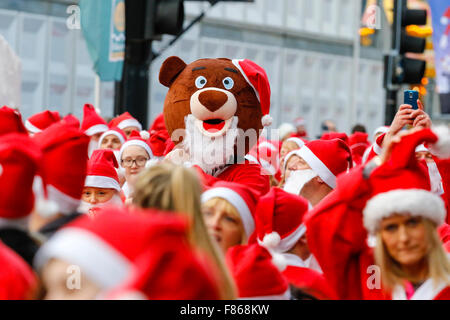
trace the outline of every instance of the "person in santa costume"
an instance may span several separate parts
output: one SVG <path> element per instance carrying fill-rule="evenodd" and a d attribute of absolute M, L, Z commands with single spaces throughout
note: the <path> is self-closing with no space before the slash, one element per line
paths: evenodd
<path fill-rule="evenodd" d="M 218 181 L 210 188 L 202 194 L 202 208 L 204 220 L 210 235 L 218 244 L 225 254 L 230 247 L 240 244 L 246 244 L 248 240 L 254 231 L 255 226 L 254 215 L 259 196 L 258 192 L 244 185 L 225 181 Z"/>
<path fill-rule="evenodd" d="M 285 174 L 286 162 L 286 157 L 289 153 L 293 151 L 301 148 L 305 143 L 303 140 L 297 137 L 290 137 L 283 142 L 281 146 L 280 153 L 280 160 L 279 171 L 280 181 L 278 185 L 278 187 L 283 187 L 286 180 Z"/>
<path fill-rule="evenodd" d="M 98 141 L 97 149 L 108 149 L 116 151 L 116 150 L 119 152 L 122 145 L 126 142 L 127 138 L 124 132 L 120 129 L 116 127 L 113 127 L 104 132 L 100 137 Z"/>
<path fill-rule="evenodd" d="M 127 199 L 132 197 L 133 190 L 137 175 L 144 170 L 148 161 L 155 157 L 148 141 L 149 136 L 147 131 L 137 132 L 139 131 L 133 131 L 128 139 L 121 147 L 119 153 L 119 164 L 125 171 L 124 175 L 126 181 L 122 187 L 122 191 Z"/>
<path fill-rule="evenodd" d="M 5 187 L 0 194 L 0 239 L 22 257 L 27 263 L 32 264 L 32 260 L 38 248 L 38 243 L 29 235 L 28 228 L 29 217 L 35 205 L 35 200 L 32 189 L 34 177 L 40 171 L 40 165 L 42 161 L 42 153 L 38 146 L 25 133 L 10 133 L 0 137 L 0 181 Z"/>
<path fill-rule="evenodd" d="M 260 133 L 265 126 L 269 126 L 272 120 L 269 114 L 270 108 L 270 85 L 265 70 L 249 59 L 200 59 L 188 65 L 178 57 L 169 57 L 162 65 L 159 77 L 161 83 L 169 88 L 164 105 L 164 118 L 171 140 L 177 145 L 165 158 L 177 164 L 188 163 L 196 167 L 205 186 L 210 186 L 220 180 L 244 184 L 264 194 L 270 189 L 269 176 L 261 174 L 261 165 L 245 160 L 245 156 L 257 141 Z"/>
<path fill-rule="evenodd" d="M 148 236 L 148 246 L 136 260 L 134 264 L 134 270 L 128 279 L 122 284 L 101 296 L 100 299 L 131 300 L 210 300 L 227 299 L 221 296 L 221 289 L 215 278 L 214 271 L 214 265 L 205 260 L 204 253 L 190 243 L 187 238 L 189 225 L 184 217 L 171 215 L 167 222 L 160 216 L 157 220 L 165 221 L 163 225 L 156 225 Z"/>
<path fill-rule="evenodd" d="M 33 135 L 44 130 L 53 124 L 59 122 L 61 119 L 60 115 L 58 111 L 52 111 L 46 110 L 36 114 L 32 116 L 25 121 L 25 126 L 28 131 L 30 135 Z"/>
<path fill-rule="evenodd" d="M 89 145 L 88 152 L 89 158 L 93 151 L 98 148 L 97 146 L 101 135 L 109 129 L 106 122 L 96 111 L 92 104 L 85 104 L 83 108 L 83 117 L 81 126 L 81 130 L 87 135 L 91 138 Z"/>
<path fill-rule="evenodd" d="M 279 179 L 281 179 L 279 172 L 279 145 L 276 141 L 262 140 L 260 137 L 260 142 L 253 147 L 250 151 L 245 157 L 248 161 L 261 165 L 262 170 L 261 174 L 269 176 L 271 186 L 275 186 L 279 184 Z"/>
<path fill-rule="evenodd" d="M 235 288 L 230 275 L 224 264 L 224 258 L 220 248 L 209 235 L 204 219 L 201 206 L 202 187 L 198 175 L 194 169 L 175 165 L 169 162 L 161 162 L 151 166 L 141 173 L 136 181 L 132 205 L 140 208 L 157 209 L 171 214 L 175 212 L 188 218 L 190 225 L 188 232 L 188 238 L 192 245 L 204 251 L 204 252 L 215 265 L 218 272 L 217 277 L 220 284 L 220 294 L 222 299 L 234 299 L 236 295 Z"/>
<path fill-rule="evenodd" d="M 24 260 L 11 249 L 5 245 L 0 240 L 0 300 L 27 300 L 34 299 L 36 295 L 38 287 L 38 280 L 31 268 Z"/>
<path fill-rule="evenodd" d="M 286 156 L 286 163 L 285 174 L 286 182 L 284 186 L 284 190 L 294 194 L 302 196 L 309 201 L 311 207 L 315 206 L 333 190 L 336 186 L 336 177 L 340 174 L 347 172 L 349 168 L 351 168 L 353 164 L 350 150 L 347 144 L 341 139 L 333 139 L 331 140 L 316 140 L 309 142 L 299 149 L 293 151 Z"/>
<path fill-rule="evenodd" d="M 257 244 L 250 245 L 238 245 L 234 246 L 227 251 L 226 258 L 227 264 L 238 287 L 239 295 L 239 300 L 289 300 L 291 297 L 289 285 L 287 281 L 281 272 L 286 266 L 282 257 L 275 253 L 272 254 L 266 249 Z"/>
<path fill-rule="evenodd" d="M 307 135 L 306 126 L 306 122 L 304 118 L 302 117 L 297 117 L 294 121 L 294 125 L 296 129 L 296 132 L 292 134 L 291 133 L 291 137 L 295 137 L 305 139 L 307 139 L 308 133 Z"/>
<path fill-rule="evenodd" d="M 119 116 L 111 120 L 109 124 L 109 127 L 117 127 L 122 130 L 125 134 L 127 138 L 129 138 L 132 132 L 136 131 L 140 132 L 142 130 L 142 126 L 139 121 L 132 116 L 129 112 L 124 112 Z"/>
<path fill-rule="evenodd" d="M 116 170 L 118 168 L 118 164 L 114 154 L 111 150 L 105 149 L 103 150 L 95 150 L 88 162 L 87 174 L 82 194 L 81 203 L 78 209 L 81 213 L 87 213 L 93 216 L 98 208 L 110 205 L 118 206 L 122 206 L 123 202 L 120 195 L 121 189 L 118 176 Z"/>
<path fill-rule="evenodd" d="M 282 254 L 286 261 L 288 267 L 283 273 L 290 281 L 295 282 L 295 273 L 296 268 L 310 268 L 321 273 L 321 268 L 314 257 L 309 250 L 306 235 L 306 229 L 302 219 L 308 210 L 308 205 L 306 200 L 299 196 L 286 192 L 280 188 L 274 187 L 270 192 L 260 198 L 255 213 L 255 231 L 250 238 L 249 243 L 257 243 L 272 251 Z"/>
<path fill-rule="evenodd" d="M 402 133 L 385 142 L 381 156 L 375 158 L 364 166 L 358 166 L 345 175 L 339 177 L 336 190 L 304 217 L 310 249 L 317 258 L 327 279 L 340 299 L 407 299 L 411 300 L 450 299 L 450 262 L 437 233 L 437 229 L 444 221 L 446 213 L 444 203 L 440 197 L 430 192 L 430 184 L 426 169 L 418 163 L 415 157 L 415 148 L 422 143 L 427 143 L 433 151 L 445 158 L 450 158 L 449 128 L 433 130 L 416 128 Z M 375 240 L 375 244 L 368 240 L 368 232 Z"/>
<path fill-rule="evenodd" d="M 86 177 L 88 154 L 89 137 L 80 130 L 60 122 L 33 136 L 33 139 L 41 149 L 43 153 L 43 158 L 42 165 L 48 191 L 48 198 L 43 193 L 43 179 L 36 176 L 33 186 L 34 193 L 38 199 L 43 199 L 47 198 L 48 202 L 47 207 L 42 206 L 34 210 L 31 216 L 29 226 L 31 231 L 36 232 L 46 237 L 50 236 L 63 225 L 76 218 L 80 215 L 78 210 Z"/>
<path fill-rule="evenodd" d="M 23 124 L 21 114 L 17 110 L 10 108 L 6 106 L 0 107 L 0 124 L 1 122 L 0 131 L 0 136 L 5 134 L 14 132 L 27 134 L 28 132 Z"/>
<path fill-rule="evenodd" d="M 45 291 L 45 299 L 51 300 L 82 299 L 105 299 L 105 294 L 130 280 L 143 263 L 146 267 L 142 284 L 142 290 L 151 290 L 145 286 L 151 286 L 154 298 L 161 297 L 169 298 L 169 293 L 175 297 L 183 297 L 182 293 L 176 295 L 174 283 L 166 284 L 156 281 L 159 275 L 162 282 L 164 275 L 172 274 L 172 281 L 189 281 L 190 273 L 173 274 L 174 264 L 179 264 L 180 269 L 193 272 L 191 280 L 197 279 L 200 288 L 212 287 L 217 289 L 212 281 L 207 267 L 197 260 L 186 238 L 187 223 L 180 216 L 163 214 L 155 210 L 134 210 L 132 214 L 125 208 L 101 208 L 95 220 L 85 216 L 69 224 L 60 230 L 47 242 L 43 245 L 36 256 L 34 263 L 40 275 Z M 79 277 L 71 282 L 66 280 L 69 266 L 75 266 L 73 273 Z M 165 267 L 169 266 L 164 273 L 152 273 Z M 212 294 L 210 289 L 207 297 L 216 298 L 218 294 Z M 180 264 L 184 256 L 189 265 Z M 197 292 L 199 298 L 200 294 L 192 287 L 192 293 Z M 61 283 L 56 279 L 65 279 Z M 193 277 L 197 270 L 197 277 Z M 158 267 L 156 270 L 151 267 Z"/>

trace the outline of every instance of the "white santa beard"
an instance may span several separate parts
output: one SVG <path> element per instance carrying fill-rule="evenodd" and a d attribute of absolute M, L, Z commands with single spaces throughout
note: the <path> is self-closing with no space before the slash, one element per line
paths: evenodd
<path fill-rule="evenodd" d="M 312 180 L 313 178 L 317 176 L 317 175 L 313 170 L 309 169 L 305 170 L 300 170 L 292 171 L 284 186 L 284 191 L 297 195 L 299 195 L 305 184 Z"/>
<path fill-rule="evenodd" d="M 122 200 L 118 194 L 114 194 L 112 198 L 107 201 L 102 203 L 92 204 L 88 202 L 83 201 L 82 200 L 80 205 L 77 210 L 81 213 L 88 213 L 90 209 L 94 208 L 98 208 L 108 206 L 122 206 L 123 204 Z"/>
<path fill-rule="evenodd" d="M 234 116 L 230 127 L 223 136 L 215 137 L 208 137 L 202 134 L 195 124 L 196 118 L 191 114 L 186 117 L 185 124 L 186 129 L 184 139 L 181 146 L 186 150 L 190 157 L 190 161 L 193 165 L 197 165 L 207 173 L 212 174 L 213 170 L 232 162 L 234 158 L 234 150 L 238 134 L 238 130 L 237 126 L 238 122 L 238 117 Z"/>

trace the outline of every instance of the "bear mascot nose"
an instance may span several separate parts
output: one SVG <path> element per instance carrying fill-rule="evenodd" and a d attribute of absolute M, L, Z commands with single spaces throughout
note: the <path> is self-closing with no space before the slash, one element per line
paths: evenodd
<path fill-rule="evenodd" d="M 199 95 L 199 100 L 201 104 L 209 110 L 209 111 L 214 112 L 221 108 L 227 101 L 228 100 L 228 96 L 223 92 L 214 90 L 208 90 L 201 92 Z"/>

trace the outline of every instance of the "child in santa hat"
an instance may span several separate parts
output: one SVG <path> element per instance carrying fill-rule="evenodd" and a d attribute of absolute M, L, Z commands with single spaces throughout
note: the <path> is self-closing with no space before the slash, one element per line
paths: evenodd
<path fill-rule="evenodd" d="M 449 130 L 445 127 L 438 137 L 431 129 L 415 130 L 401 133 L 391 139 L 385 144 L 380 158 L 376 157 L 365 166 L 357 167 L 347 174 L 340 177 L 335 191 L 306 216 L 307 234 L 311 250 L 317 258 L 328 280 L 337 293 L 340 299 L 450 299 L 450 262 L 437 233 L 437 227 L 444 222 L 446 211 L 442 199 L 430 191 L 430 184 L 426 169 L 415 159 L 415 148 L 421 143 L 427 142 L 435 152 L 445 158 L 450 157 L 450 148 L 448 144 Z M 367 231 L 377 240 L 373 251 L 367 243 Z"/>
<path fill-rule="evenodd" d="M 192 244 L 205 252 L 217 268 L 219 281 L 221 290 L 221 297 L 224 299 L 234 299 L 236 295 L 234 285 L 230 276 L 224 264 L 223 255 L 220 249 L 208 235 L 208 231 L 203 218 L 201 207 L 201 201 L 202 187 L 197 172 L 193 169 L 175 165 L 169 162 L 162 162 L 154 165 L 143 171 L 139 176 L 136 182 L 133 199 L 133 205 L 142 208 L 152 208 L 169 212 L 175 212 L 187 216 L 191 224 L 188 234 L 188 237 Z"/>
<path fill-rule="evenodd" d="M 111 205 L 118 206 L 122 206 L 123 202 L 120 195 L 121 190 L 118 176 L 116 170 L 119 167 L 114 154 L 111 150 L 105 149 L 103 150 L 95 150 L 88 162 L 87 175 L 83 190 L 79 211 L 83 213 L 94 215 L 96 210 L 101 207 Z"/>

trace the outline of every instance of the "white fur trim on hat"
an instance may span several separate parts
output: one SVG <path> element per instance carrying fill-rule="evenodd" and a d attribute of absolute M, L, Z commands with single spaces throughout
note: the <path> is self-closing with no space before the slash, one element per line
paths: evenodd
<path fill-rule="evenodd" d="M 201 198 L 202 204 L 214 198 L 221 198 L 226 200 L 230 202 L 236 209 L 240 215 L 247 237 L 249 237 L 253 232 L 255 228 L 255 224 L 254 219 L 249 208 L 244 200 L 238 193 L 231 189 L 222 187 L 218 187 L 216 188 L 212 188 L 203 193 Z"/>
<path fill-rule="evenodd" d="M 98 133 L 108 131 L 108 126 L 104 124 L 98 124 L 93 126 L 92 126 L 86 130 L 85 129 L 85 134 L 89 136 L 92 136 Z"/>
<path fill-rule="evenodd" d="M 122 155 L 125 149 L 130 146 L 138 146 L 144 148 L 144 149 L 147 153 L 149 155 L 150 159 L 154 157 L 154 156 L 151 149 L 147 143 L 143 141 L 139 140 L 128 140 L 128 141 L 124 143 L 121 147 L 119 154 L 119 159 L 122 160 Z M 119 161 L 119 165 L 121 162 L 122 161 Z"/>
<path fill-rule="evenodd" d="M 305 145 L 299 150 L 297 154 L 310 166 L 313 171 L 317 173 L 320 178 L 330 187 L 333 189 L 336 188 L 336 177 L 322 161 Z"/>
<path fill-rule="evenodd" d="M 273 118 L 268 114 L 267 114 L 262 117 L 261 122 L 263 126 L 263 127 L 270 126 L 273 122 Z"/>
<path fill-rule="evenodd" d="M 86 177 L 85 183 L 85 187 L 105 188 L 110 189 L 115 189 L 115 190 L 120 192 L 121 189 L 119 184 L 114 178 L 103 176 L 97 176 L 91 175 Z"/>
<path fill-rule="evenodd" d="M 122 129 L 129 127 L 138 127 L 140 132 L 142 129 L 142 125 L 135 119 L 127 119 L 122 121 L 118 124 L 118 128 Z"/>
<path fill-rule="evenodd" d="M 425 144 L 421 144 L 419 145 L 415 148 L 415 152 L 429 152 L 429 150 L 423 145 Z"/>
<path fill-rule="evenodd" d="M 299 138 L 295 137 L 291 137 L 285 140 L 287 141 L 291 141 L 297 144 L 300 149 L 302 147 L 306 144 Z"/>
<path fill-rule="evenodd" d="M 79 228 L 71 227 L 67 227 L 58 232 L 47 242 L 40 248 L 34 260 L 34 264 L 37 270 L 41 270 L 51 258 L 58 258 L 70 264 L 79 266 L 82 272 L 92 281 L 99 285 L 103 289 L 113 288 L 123 282 L 129 274 L 132 266 L 128 259 L 102 239 L 96 235 L 88 231 Z"/>
<path fill-rule="evenodd" d="M 123 144 L 125 143 L 125 140 L 123 136 L 118 132 L 114 130 L 109 130 L 105 132 L 100 136 L 100 137 L 98 141 L 98 148 L 101 148 L 101 145 L 104 138 L 109 135 L 113 135 L 117 137 L 120 141 L 122 145 Z"/>
<path fill-rule="evenodd" d="M 267 161 L 263 159 L 260 159 L 260 163 L 262 167 L 263 168 L 272 175 L 274 175 L 276 174 L 276 170 L 274 166 L 272 165 Z"/>
<path fill-rule="evenodd" d="M 73 198 L 70 196 L 65 194 L 52 185 L 47 185 L 47 192 L 48 196 L 46 200 L 44 194 L 44 189 L 41 177 L 35 176 L 33 183 L 33 191 L 36 196 L 36 208 L 39 214 L 44 217 L 48 217 L 53 216 L 58 213 L 67 215 L 76 212 L 81 200 Z M 47 201 L 54 202 L 57 206 L 57 210 L 55 213 L 55 206 Z M 42 206 L 38 204 L 42 201 Z M 41 212 L 38 210 L 40 209 L 44 210 Z"/>
<path fill-rule="evenodd" d="M 448 126 L 441 125 L 443 126 L 437 126 L 432 128 L 432 130 L 438 137 L 438 141 L 430 146 L 430 152 L 434 155 L 440 158 L 445 159 L 450 158 L 450 130 Z"/>
<path fill-rule="evenodd" d="M 249 154 L 247 154 L 246 156 L 245 154 L 245 159 L 251 162 L 253 162 L 257 164 L 259 164 L 258 160 L 253 156 Z"/>
<path fill-rule="evenodd" d="M 33 125 L 29 120 L 26 120 L 25 122 L 25 126 L 27 130 L 33 133 L 37 133 L 42 131 L 42 130 Z"/>
<path fill-rule="evenodd" d="M 446 215 L 446 210 L 443 200 L 438 196 L 426 190 L 420 189 L 397 189 L 376 195 L 368 201 L 363 211 L 364 217 L 364 226 L 371 234 L 375 234 L 378 230 L 382 219 L 390 216 L 394 213 L 399 214 L 409 214 L 412 216 L 418 216 L 432 220 L 438 227 L 444 222 Z"/>

